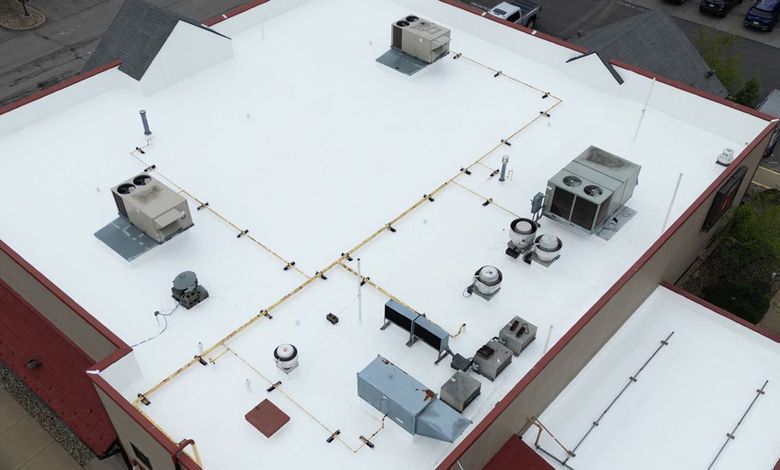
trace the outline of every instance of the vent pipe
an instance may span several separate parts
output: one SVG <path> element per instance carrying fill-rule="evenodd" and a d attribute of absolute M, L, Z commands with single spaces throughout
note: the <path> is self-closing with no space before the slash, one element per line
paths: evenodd
<path fill-rule="evenodd" d="M 140 110 L 139 112 L 144 130 L 144 135 L 149 137 L 152 133 L 149 127 L 148 121 L 146 115 L 146 111 L 144 110 Z"/>

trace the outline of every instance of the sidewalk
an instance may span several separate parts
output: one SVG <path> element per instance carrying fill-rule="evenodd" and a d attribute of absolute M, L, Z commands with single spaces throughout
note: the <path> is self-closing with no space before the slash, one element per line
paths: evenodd
<path fill-rule="evenodd" d="M 103 461 L 93 460 L 83 467 L 78 464 L 24 409 L 6 390 L 0 387 L 0 469 L 7 470 L 127 470 L 120 456 L 115 456 Z"/>

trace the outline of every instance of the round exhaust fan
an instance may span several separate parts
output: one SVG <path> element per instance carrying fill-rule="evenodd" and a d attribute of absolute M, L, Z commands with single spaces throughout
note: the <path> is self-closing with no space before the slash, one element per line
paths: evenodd
<path fill-rule="evenodd" d="M 409 22 L 402 20 L 400 20 L 396 22 L 396 25 L 400 27 L 405 27 L 409 26 Z"/>
<path fill-rule="evenodd" d="M 405 20 L 410 23 L 417 21 L 419 19 L 418 17 L 413 15 L 410 15 L 406 17 Z"/>
<path fill-rule="evenodd" d="M 135 190 L 135 185 L 129 183 L 125 183 L 120 185 L 117 187 L 117 192 L 120 194 L 128 194 Z"/>
<path fill-rule="evenodd" d="M 599 186 L 593 185 L 587 185 L 583 190 L 587 195 L 595 197 L 600 195 L 604 192 L 603 191 Z"/>
<path fill-rule="evenodd" d="M 138 185 L 136 186 L 141 186 L 145 185 L 150 182 L 152 178 L 148 175 L 144 174 L 136 176 L 133 180 L 133 184 Z"/>
<path fill-rule="evenodd" d="M 566 186 L 572 187 L 576 187 L 580 186 L 582 182 L 581 179 L 575 176 L 567 176 L 563 178 L 563 181 Z"/>

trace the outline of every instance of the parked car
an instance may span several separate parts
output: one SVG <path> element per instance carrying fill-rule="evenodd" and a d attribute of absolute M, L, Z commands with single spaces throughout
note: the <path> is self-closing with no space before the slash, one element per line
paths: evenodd
<path fill-rule="evenodd" d="M 780 17 L 780 0 L 758 0 L 747 12 L 742 25 L 753 28 L 768 31 L 773 30 L 778 21 L 778 17 Z"/>
<path fill-rule="evenodd" d="M 732 8 L 738 4 L 741 4 L 743 0 L 700 0 L 699 8 L 702 12 L 714 14 L 720 16 L 725 17 Z"/>
<path fill-rule="evenodd" d="M 541 11 L 541 6 L 536 0 L 519 0 L 512 2 L 501 2 L 488 12 L 492 16 L 496 17 L 531 28 L 534 28 Z"/>

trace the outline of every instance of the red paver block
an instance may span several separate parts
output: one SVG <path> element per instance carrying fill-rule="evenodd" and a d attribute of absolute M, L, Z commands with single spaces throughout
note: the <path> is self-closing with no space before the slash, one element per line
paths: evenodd
<path fill-rule="evenodd" d="M 271 437 L 275 433 L 290 420 L 289 416 L 266 398 L 258 405 L 245 415 L 246 420 L 267 437 Z"/>

